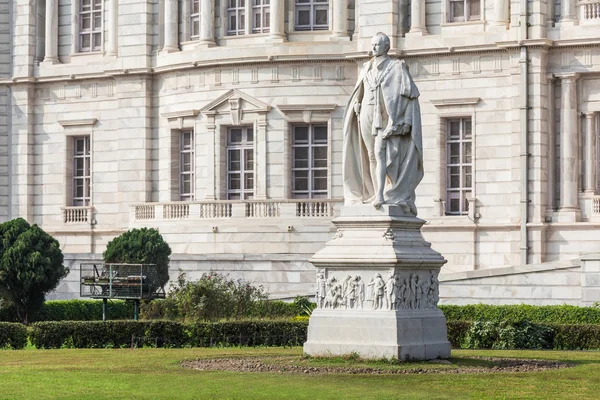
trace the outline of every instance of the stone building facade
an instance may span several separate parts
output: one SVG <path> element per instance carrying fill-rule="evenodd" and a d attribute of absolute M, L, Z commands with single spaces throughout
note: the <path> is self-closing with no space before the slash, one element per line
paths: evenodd
<path fill-rule="evenodd" d="M 157 227 L 173 249 L 172 277 L 180 267 L 193 279 L 211 268 L 266 285 L 275 298 L 313 293 L 315 270 L 306 260 L 334 235 L 331 220 L 341 205 L 342 116 L 361 65 L 367 60 L 372 36 L 381 30 L 391 37 L 391 55 L 405 60 L 421 93 L 425 175 L 416 195 L 420 217 L 428 221 L 422 230 L 427 240 L 448 259 L 440 279 L 448 281 L 447 301 L 497 301 L 491 289 L 482 294 L 479 278 L 491 275 L 534 274 L 515 286 L 533 287 L 540 271 L 554 271 L 544 282 L 553 290 L 510 295 L 511 300 L 580 303 L 582 294 L 580 263 L 568 261 L 599 249 L 600 203 L 598 176 L 597 115 L 600 110 L 600 2 L 596 0 L 522 0 L 40 0 L 36 1 L 0 0 L 0 221 L 22 216 L 57 237 L 73 271 L 56 292 L 55 297 L 78 296 L 78 262 L 99 259 L 108 241 L 131 227 Z M 575 277 L 553 273 L 567 268 Z"/>

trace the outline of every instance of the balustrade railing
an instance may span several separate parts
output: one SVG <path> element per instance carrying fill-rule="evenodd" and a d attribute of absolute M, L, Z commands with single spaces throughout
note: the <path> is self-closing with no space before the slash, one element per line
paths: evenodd
<path fill-rule="evenodd" d="M 163 219 L 184 219 L 189 218 L 189 210 L 190 206 L 189 203 L 175 203 L 173 204 L 165 204 L 163 207 Z"/>
<path fill-rule="evenodd" d="M 331 218 L 335 216 L 335 207 L 341 204 L 341 199 L 326 199 L 322 200 L 262 200 L 240 201 L 214 201 L 192 202 L 153 203 L 135 204 L 131 206 L 131 216 L 136 221 L 161 220 L 202 219 L 237 218 Z"/>
<path fill-rule="evenodd" d="M 254 217 L 267 218 L 273 217 L 277 217 L 281 216 L 281 202 L 265 201 L 267 202 L 251 202 L 245 203 L 245 216 L 250 218 Z"/>
<path fill-rule="evenodd" d="M 583 1 L 579 3 L 580 11 L 580 18 L 585 21 L 592 20 L 600 21 L 600 0 L 586 0 L 588 1 Z"/>
<path fill-rule="evenodd" d="M 63 221 L 66 224 L 87 223 L 91 223 L 92 219 L 92 207 L 87 206 L 83 207 L 79 206 L 80 207 L 65 207 L 61 208 Z"/>
<path fill-rule="evenodd" d="M 594 197 L 592 200 L 592 216 L 600 216 L 600 196 L 598 197 Z"/>

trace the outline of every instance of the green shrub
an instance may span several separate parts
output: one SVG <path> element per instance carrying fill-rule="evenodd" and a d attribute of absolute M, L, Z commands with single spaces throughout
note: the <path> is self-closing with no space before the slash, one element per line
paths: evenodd
<path fill-rule="evenodd" d="M 194 347 L 227 346 L 295 346 L 302 345 L 306 340 L 308 323 L 297 321 L 266 321 L 244 321 L 228 322 L 206 323 L 196 323 L 189 326 L 190 334 L 190 344 Z"/>
<path fill-rule="evenodd" d="M 511 322 L 475 321 L 467 332 L 463 345 L 468 348 L 505 349 L 541 349 L 552 348 L 553 338 L 553 330 L 550 326 L 539 324 L 534 324 L 528 321 Z"/>
<path fill-rule="evenodd" d="M 553 348 L 559 350 L 595 350 L 600 349 L 600 326 L 596 325 L 555 325 L 551 327 L 554 329 L 553 342 Z"/>
<path fill-rule="evenodd" d="M 109 242 L 103 256 L 105 263 L 155 264 L 157 268 L 159 283 L 161 287 L 165 286 L 169 280 L 168 266 L 171 253 L 171 249 L 156 229 L 150 228 L 142 228 L 140 229 L 132 229 L 115 238 Z"/>
<path fill-rule="evenodd" d="M 286 321 L 247 321 L 185 324 L 172 321 L 64 321 L 60 322 L 42 322 L 31 324 L 30 340 L 37 348 L 54 349 L 67 347 L 80 348 L 111 348 L 128 347 L 133 344 L 137 346 L 176 347 L 193 346 L 197 347 L 220 346 L 284 346 L 301 345 L 306 341 L 307 323 Z"/>
<path fill-rule="evenodd" d="M 473 323 L 469 321 L 447 321 L 447 331 L 448 339 L 451 344 L 452 348 L 460 348 L 465 340 L 467 333 L 470 329 Z"/>
<path fill-rule="evenodd" d="M 27 343 L 28 334 L 26 326 L 19 323 L 0 322 L 0 349 L 4 348 L 17 349 L 21 349 L 25 347 Z"/>
<path fill-rule="evenodd" d="M 566 305 L 552 306 L 535 306 L 522 304 L 518 305 L 490 305 L 479 304 L 475 305 L 455 306 L 457 305 L 442 305 L 438 307 L 442 310 L 448 321 L 493 321 L 498 322 L 505 321 L 509 322 L 530 321 L 536 323 L 567 324 L 600 324 L 600 308 L 596 307 L 582 307 Z"/>
<path fill-rule="evenodd" d="M 44 304 L 45 294 L 56 288 L 61 279 L 69 274 L 69 269 L 63 265 L 63 255 L 58 242 L 51 236 L 36 225 L 31 225 L 21 217 L 13 220 L 0 224 L 0 297 L 3 301 L 4 306 L 12 304 L 20 322 L 27 324 L 29 320 L 29 316 L 36 311 Z"/>
<path fill-rule="evenodd" d="M 38 348 L 49 349 L 66 347 L 83 348 L 115 348 L 135 346 L 181 347 L 188 342 L 183 324 L 171 321 L 62 321 L 60 322 L 41 322 L 32 324 L 30 336 L 31 342 Z"/>
<path fill-rule="evenodd" d="M 102 300 L 73 300 L 56 300 L 46 301 L 39 310 L 31 315 L 29 319 L 30 322 L 53 321 L 73 321 L 102 320 Z M 107 305 L 107 319 L 115 320 L 118 319 L 129 319 L 133 318 L 133 303 L 120 300 L 110 300 Z M 19 321 L 13 307 L 0 308 L 0 321 L 13 322 Z"/>

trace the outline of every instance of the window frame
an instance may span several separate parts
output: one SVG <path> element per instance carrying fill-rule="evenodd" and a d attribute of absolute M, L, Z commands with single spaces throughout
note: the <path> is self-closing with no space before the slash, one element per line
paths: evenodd
<path fill-rule="evenodd" d="M 103 50 L 104 38 L 104 0 L 71 0 L 78 2 L 77 7 L 77 43 L 78 52 L 83 53 L 99 52 Z M 90 29 L 83 29 L 83 20 L 86 15 L 90 15 Z M 97 16 L 93 14 L 99 14 L 100 18 L 100 27 L 95 26 L 94 21 Z M 85 47 L 83 44 L 85 37 L 89 37 L 90 43 L 90 47 Z M 100 44 L 96 47 L 94 44 L 95 35 L 99 35 L 100 39 Z M 90 11 L 84 11 L 84 2 L 89 1 L 90 7 Z M 94 5 L 99 4 L 99 9 L 94 9 Z"/>
<path fill-rule="evenodd" d="M 201 8 L 200 0 L 186 0 L 190 2 L 190 16 L 189 14 L 190 28 L 189 33 L 191 41 L 196 41 L 200 40 L 201 18 L 202 11 Z M 197 5 L 198 13 L 194 12 L 194 6 Z M 197 27 L 196 36 L 194 33 L 194 27 Z"/>
<path fill-rule="evenodd" d="M 92 191 L 92 164 L 91 135 L 78 135 L 70 137 L 72 149 L 71 154 L 71 195 L 70 202 L 72 207 L 88 207 L 91 205 Z M 83 171 L 82 175 L 78 175 L 77 162 L 78 159 L 83 159 Z M 83 191 L 82 196 L 77 196 L 78 181 L 83 181 Z M 77 147 L 77 142 L 83 139 L 83 154 L 78 154 Z M 87 161 L 87 173 L 86 175 L 86 159 Z"/>
<path fill-rule="evenodd" d="M 193 129 L 183 129 L 179 131 L 179 201 L 195 201 L 195 168 L 196 164 L 195 157 L 195 137 Z M 184 177 L 189 175 L 190 187 L 190 191 L 186 193 L 184 190 Z M 189 154 L 190 156 L 189 170 L 184 170 L 184 158 L 185 154 Z M 184 139 L 185 135 L 189 135 L 189 146 L 186 147 Z"/>
<path fill-rule="evenodd" d="M 247 34 L 246 18 L 248 5 L 250 2 L 250 0 L 227 0 L 225 14 L 226 12 L 226 36 L 242 36 Z M 235 29 L 232 29 L 231 24 L 231 16 L 235 15 L 236 21 L 236 25 Z M 230 6 L 232 1 L 237 5 L 234 7 Z M 243 21 L 243 27 L 240 27 L 240 21 Z M 244 3 L 240 7 L 240 2 Z"/>
<path fill-rule="evenodd" d="M 294 0 L 294 32 L 319 31 L 326 31 L 331 29 L 331 9 L 329 0 Z M 319 25 L 315 23 L 316 15 L 316 11 L 325 9 L 327 12 L 327 23 Z M 309 25 L 301 25 L 298 23 L 299 19 L 299 12 L 308 9 L 310 13 L 309 18 Z M 301 1 L 307 1 L 305 3 Z"/>
<path fill-rule="evenodd" d="M 329 130 L 327 122 L 317 123 L 299 124 L 291 124 L 291 187 L 290 191 L 292 199 L 327 199 L 329 195 L 329 149 Z M 296 167 L 295 148 L 308 148 L 307 159 L 308 166 L 303 168 Z M 295 171 L 307 171 L 307 190 L 296 190 L 296 180 Z M 325 167 L 314 167 L 314 152 L 316 148 L 325 148 Z M 315 190 L 315 171 L 324 171 L 326 183 L 324 190 Z M 296 129 L 301 127 L 307 127 L 308 139 L 306 143 L 296 143 Z M 322 128 L 326 136 L 324 141 L 320 142 L 316 142 L 315 137 L 315 128 Z"/>
<path fill-rule="evenodd" d="M 447 0 L 447 23 L 461 23 L 477 21 L 483 21 L 482 10 L 483 9 L 481 0 Z M 456 3 L 462 3 L 464 12 L 462 17 L 453 17 L 453 11 Z M 474 19 L 471 13 L 471 5 L 475 3 L 479 4 L 479 13 Z"/>
<path fill-rule="evenodd" d="M 270 33 L 270 0 L 249 0 L 248 3 L 250 3 L 251 21 L 251 34 Z M 261 22 L 261 26 L 257 28 L 257 20 L 256 16 L 260 14 Z M 268 21 L 268 26 L 265 27 L 264 24 L 266 18 Z M 258 2 L 261 4 L 254 4 Z M 268 19 L 266 17 L 268 14 Z"/>
<path fill-rule="evenodd" d="M 469 215 L 469 199 L 473 197 L 474 187 L 474 166 L 473 157 L 474 153 L 473 126 L 472 119 L 469 115 L 464 117 L 454 117 L 446 119 L 446 137 L 445 152 L 446 158 L 445 167 L 446 183 L 445 187 L 446 197 L 445 215 Z M 452 187 L 451 179 L 452 175 L 452 168 L 458 168 L 459 174 L 459 182 L 458 187 Z M 451 123 L 459 123 L 458 139 L 452 139 L 451 130 Z M 452 209 L 451 199 L 457 199 L 456 194 L 458 194 L 459 206 L 458 211 Z M 466 162 L 466 157 L 465 153 L 466 144 L 470 144 L 470 153 L 468 156 L 471 162 Z M 458 155 L 454 155 L 451 150 L 453 144 L 458 144 L 459 151 Z M 470 175 L 471 181 L 471 186 L 466 186 L 465 181 L 467 175 Z M 453 156 L 459 156 L 459 163 L 454 163 L 451 162 Z M 468 122 L 470 132 L 468 138 L 466 132 L 466 123 Z M 468 174 L 464 172 L 466 167 L 471 169 Z"/>
<path fill-rule="evenodd" d="M 228 126 L 226 132 L 226 142 L 225 151 L 226 155 L 225 182 L 225 196 L 227 200 L 231 200 L 242 201 L 255 199 L 257 189 L 256 186 L 256 132 L 253 125 L 246 126 Z M 230 170 L 230 151 L 240 151 L 240 157 L 239 161 L 240 165 L 240 170 Z M 240 185 L 240 189 L 230 189 L 230 176 L 239 174 Z M 231 132 L 238 129 L 242 130 L 242 140 L 239 142 L 231 142 Z M 247 150 L 251 150 L 252 158 L 252 170 L 246 169 L 247 157 L 246 159 Z M 252 173 L 252 188 L 246 188 L 246 174 Z M 248 132 L 252 131 L 252 140 L 248 140 Z M 239 195 L 238 199 L 231 199 L 232 195 Z"/>

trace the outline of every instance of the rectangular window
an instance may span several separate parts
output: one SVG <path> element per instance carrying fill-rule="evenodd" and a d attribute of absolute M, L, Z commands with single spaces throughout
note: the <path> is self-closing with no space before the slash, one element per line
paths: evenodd
<path fill-rule="evenodd" d="M 241 127 L 239 128 L 229 128 L 227 136 L 227 200 L 249 200 L 254 198 L 254 148 L 253 127 Z"/>
<path fill-rule="evenodd" d="M 227 10 L 227 34 L 230 36 L 240 35 L 244 35 L 246 27 L 245 23 L 246 7 L 246 0 L 227 0 L 228 7 Z"/>
<path fill-rule="evenodd" d="M 480 0 L 449 0 L 448 22 L 460 22 L 480 20 L 481 19 L 480 6 Z"/>
<path fill-rule="evenodd" d="M 460 215 L 467 214 L 469 205 L 468 200 L 471 196 L 473 184 L 472 179 L 472 143 L 471 118 L 458 118 L 447 120 L 447 143 L 446 152 L 447 160 L 446 191 L 447 195 L 446 202 L 446 213 L 449 215 Z"/>
<path fill-rule="evenodd" d="M 329 0 L 295 0 L 295 31 L 302 31 L 327 30 L 329 29 Z"/>
<path fill-rule="evenodd" d="M 191 27 L 190 40 L 198 40 L 200 36 L 200 0 L 188 0 L 192 2 L 191 13 Z"/>
<path fill-rule="evenodd" d="M 298 199 L 327 198 L 328 146 L 328 133 L 326 124 L 320 124 L 316 125 L 297 125 L 293 127 L 292 150 L 292 197 Z"/>
<path fill-rule="evenodd" d="M 102 0 L 80 0 L 79 23 L 79 50 L 82 52 L 101 51 L 102 47 Z"/>
<path fill-rule="evenodd" d="M 268 33 L 270 29 L 270 0 L 252 0 L 252 33 Z"/>
<path fill-rule="evenodd" d="M 91 197 L 91 164 L 90 141 L 90 136 L 81 136 L 79 137 L 73 137 L 73 155 L 72 159 L 73 163 L 72 176 L 73 182 L 72 205 L 75 206 L 89 206 Z"/>
<path fill-rule="evenodd" d="M 180 131 L 179 170 L 179 192 L 181 201 L 194 201 L 195 186 L 194 184 L 195 178 L 195 161 L 194 136 L 192 130 Z"/>

